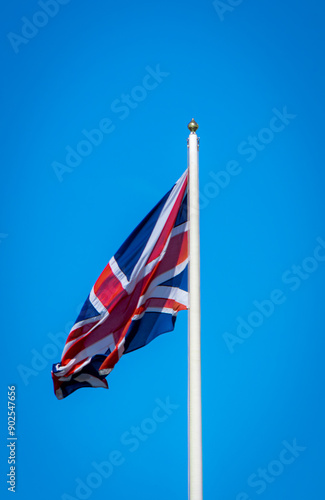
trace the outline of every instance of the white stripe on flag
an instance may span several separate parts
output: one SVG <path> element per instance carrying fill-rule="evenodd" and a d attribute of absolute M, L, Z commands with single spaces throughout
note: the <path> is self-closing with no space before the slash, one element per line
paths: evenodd
<path fill-rule="evenodd" d="M 95 294 L 94 290 L 94 286 L 93 286 L 90 293 L 89 298 L 90 301 L 94 308 L 102 315 L 108 314 L 108 312 L 107 310 L 100 300 Z"/>
<path fill-rule="evenodd" d="M 140 297 L 138 302 L 137 307 L 139 307 L 144 303 L 147 298 L 151 296 L 151 291 L 160 286 L 160 284 L 164 282 L 173 278 L 182 272 L 186 267 L 188 263 L 188 258 L 174 268 L 161 274 L 154 279 L 150 284 L 150 285 L 145 294 Z"/>
<path fill-rule="evenodd" d="M 76 372 L 80 371 L 81 368 L 89 361 L 91 357 L 97 354 L 105 354 L 108 349 L 112 351 L 114 350 L 115 346 L 114 338 L 112 334 L 109 334 L 102 339 L 92 344 L 88 347 L 77 353 L 77 355 L 66 365 L 59 367 L 60 376 L 66 373 L 76 364 L 85 359 L 85 363 L 81 366 L 77 368 Z"/>
<path fill-rule="evenodd" d="M 164 228 L 170 214 L 175 204 L 177 198 L 182 188 L 187 175 L 187 169 L 181 177 L 177 182 L 173 188 L 167 200 L 157 221 L 155 226 L 139 259 L 136 265 L 133 270 L 132 274 L 130 278 L 130 285 L 139 272 L 145 265 L 149 257 L 153 250 L 155 245 L 158 240 L 161 233 Z"/>
<path fill-rule="evenodd" d="M 128 289 L 127 288 L 129 284 L 129 281 L 126 276 L 122 271 L 118 265 L 113 255 L 109 262 L 110 268 L 111 266 L 112 271 L 121 284 L 124 289 Z"/>
<path fill-rule="evenodd" d="M 161 307 L 148 307 L 140 314 L 134 316 L 133 319 L 133 320 L 137 320 L 141 319 L 144 315 L 144 314 L 148 312 L 165 313 L 170 314 L 174 316 L 176 316 L 178 312 L 171 308 Z"/>
<path fill-rule="evenodd" d="M 173 237 L 177 235 L 188 231 L 189 227 L 188 221 L 178 226 L 174 227 L 171 233 L 171 237 Z"/>

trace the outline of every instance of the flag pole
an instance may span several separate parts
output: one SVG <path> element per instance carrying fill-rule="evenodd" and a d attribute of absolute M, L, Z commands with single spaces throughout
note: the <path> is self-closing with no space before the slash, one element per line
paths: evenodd
<path fill-rule="evenodd" d="M 188 482 L 189 500 L 202 500 L 203 496 L 202 479 L 202 428 L 201 405 L 201 360 L 200 305 L 200 249 L 199 226 L 199 191 L 198 160 L 199 142 L 196 132 L 198 125 L 193 118 L 188 125 L 190 132 L 188 140 L 188 151 L 189 191 L 188 205 L 190 229 L 189 234 L 189 299 L 188 332 Z"/>

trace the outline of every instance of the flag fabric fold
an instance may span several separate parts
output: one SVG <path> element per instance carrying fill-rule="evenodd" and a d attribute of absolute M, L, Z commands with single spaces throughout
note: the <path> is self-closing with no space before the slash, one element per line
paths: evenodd
<path fill-rule="evenodd" d="M 58 399 L 62 399 L 81 387 L 101 387 L 108 388 L 106 377 L 112 370 L 122 355 L 145 346 L 160 334 L 173 330 L 178 311 L 187 309 L 188 303 L 187 281 L 188 247 L 187 187 L 188 181 L 188 172 L 186 171 L 173 187 L 150 212 L 135 229 L 112 258 L 97 280 L 85 302 L 76 321 L 69 334 L 59 363 L 52 366 L 52 374 L 55 394 Z"/>

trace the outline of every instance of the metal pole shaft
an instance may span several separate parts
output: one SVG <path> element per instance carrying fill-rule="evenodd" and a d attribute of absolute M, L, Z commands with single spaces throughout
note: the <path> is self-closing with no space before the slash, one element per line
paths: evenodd
<path fill-rule="evenodd" d="M 189 196 L 188 208 L 190 225 L 189 238 L 189 313 L 188 336 L 188 424 L 189 456 L 188 461 L 189 473 L 189 500 L 202 500 L 203 496 L 202 477 L 202 428 L 201 405 L 201 370 L 200 293 L 200 247 L 199 224 L 199 190 L 198 161 L 198 138 L 196 132 L 198 126 L 193 118 L 188 127 L 191 131 L 188 141 Z"/>

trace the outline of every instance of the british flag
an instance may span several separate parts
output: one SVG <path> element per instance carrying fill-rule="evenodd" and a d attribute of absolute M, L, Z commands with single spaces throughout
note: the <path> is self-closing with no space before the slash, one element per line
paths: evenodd
<path fill-rule="evenodd" d="M 188 172 L 186 171 L 171 189 L 141 222 L 111 259 L 97 280 L 84 304 L 78 317 L 68 336 L 62 355 L 60 363 L 53 365 L 52 372 L 55 394 L 58 399 L 62 399 L 81 387 L 99 387 L 108 388 L 106 378 L 123 354 L 145 346 L 160 334 L 173 330 L 178 310 L 187 309 L 188 302 L 187 281 L 188 247 L 187 237 L 188 233 L 187 196 Z"/>

